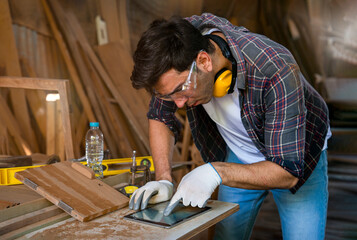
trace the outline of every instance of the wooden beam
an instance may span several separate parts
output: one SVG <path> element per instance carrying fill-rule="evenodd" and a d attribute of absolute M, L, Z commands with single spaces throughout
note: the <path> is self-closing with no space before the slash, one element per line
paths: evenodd
<path fill-rule="evenodd" d="M 9 6 L 8 4 L 8 0 L 0 0 L 0 67 L 5 69 L 5 75 L 10 76 L 21 76 L 21 71 L 18 54 L 16 47 L 14 35 L 12 27 L 12 23 Z M 11 103 L 15 118 L 23 134 L 24 140 L 28 141 L 29 149 L 32 153 L 32 149 L 38 149 L 38 145 L 33 131 L 32 130 L 29 112 L 27 106 L 24 90 L 20 89 L 12 89 L 10 92 Z"/>
<path fill-rule="evenodd" d="M 126 103 L 130 109 L 133 109 L 132 113 L 136 119 L 142 127 L 142 135 L 148 136 L 148 121 L 146 115 L 148 108 L 150 97 L 148 93 L 144 90 L 137 90 L 132 87 L 130 79 L 131 71 L 133 67 L 133 63 L 130 55 L 128 52 L 120 42 L 112 43 L 104 45 L 98 47 L 98 53 L 102 63 L 117 89 L 122 98 L 126 100 Z M 129 124 L 126 128 L 126 136 L 132 135 L 129 131 L 133 132 Z M 136 142 L 140 142 L 140 139 L 135 141 Z M 124 115 L 127 113 L 123 111 Z M 145 152 L 145 149 L 141 150 Z"/>
<path fill-rule="evenodd" d="M 63 13 L 63 10 L 57 1 L 50 0 L 56 10 L 56 13 L 60 14 L 62 12 L 69 24 L 68 24 L 72 29 L 72 33 L 76 35 L 78 42 L 86 53 L 98 72 L 98 73 L 105 83 L 115 99 L 118 103 L 123 111 L 126 115 L 130 124 L 135 132 L 148 150 L 149 150 L 149 144 L 148 135 L 144 134 L 145 130 L 135 117 L 133 114 L 132 109 L 127 105 L 127 101 L 120 95 L 116 87 L 113 83 L 111 79 L 91 47 L 88 42 L 80 26 L 73 13 L 69 12 Z"/>
<path fill-rule="evenodd" d="M 60 98 L 60 102 L 62 114 L 62 120 L 63 128 L 65 139 L 66 157 L 68 160 L 74 158 L 73 147 L 73 142 L 72 129 L 70 117 L 71 113 L 68 100 L 69 99 L 69 81 L 61 79 L 50 79 L 32 78 L 10 77 L 0 77 L 0 87 L 15 88 L 31 89 L 46 90 L 51 90 L 58 91 Z"/>
<path fill-rule="evenodd" d="M 117 6 L 118 4 L 118 10 L 117 8 L 118 13 L 118 17 L 120 29 L 120 35 L 122 44 L 123 44 L 129 53 L 131 53 L 131 41 L 130 37 L 131 35 L 129 29 L 128 19 L 127 14 L 127 0 L 116 0 L 118 1 Z"/>
<path fill-rule="evenodd" d="M 106 23 L 108 36 L 110 42 L 117 42 L 121 40 L 120 32 L 120 28 L 118 19 L 117 6 L 117 0 L 102 0 L 100 1 L 99 1 L 101 13 L 101 15 L 103 19 Z"/>
<path fill-rule="evenodd" d="M 10 232 L 30 224 L 31 223 L 35 223 L 42 220 L 55 216 L 63 212 L 64 211 L 56 206 L 50 206 L 43 209 L 37 210 L 37 211 L 25 214 L 11 219 L 0 223 L 0 235 L 2 235 Z"/>
<path fill-rule="evenodd" d="M 95 113 L 94 120 L 89 121 L 100 121 L 100 127 L 104 135 L 105 140 L 105 144 L 107 144 L 111 150 L 114 155 L 117 156 L 116 146 L 114 141 L 111 136 L 110 125 L 106 121 L 105 114 L 98 101 L 95 91 L 96 90 L 93 85 L 91 77 L 88 70 L 86 66 L 78 45 L 73 33 L 70 30 L 68 26 L 65 21 L 60 21 L 61 28 L 67 30 L 65 34 L 69 48 L 71 51 L 72 55 L 77 67 L 85 88 L 94 112 Z"/>
<path fill-rule="evenodd" d="M 58 21 L 61 25 L 63 30 L 67 31 L 66 36 L 70 38 L 75 38 L 76 43 L 78 43 L 89 58 L 92 63 L 95 67 L 101 79 L 105 82 L 106 86 L 120 106 L 120 107 L 125 114 L 135 133 L 148 151 L 149 151 L 149 146 L 148 135 L 144 134 L 146 129 L 144 129 L 132 113 L 132 109 L 128 106 L 126 100 L 120 94 L 102 65 L 89 43 L 82 29 L 74 15 L 70 12 L 65 12 L 58 1 L 54 1 L 50 0 L 51 6 L 58 19 Z"/>
<path fill-rule="evenodd" d="M 78 95 L 83 105 L 84 110 L 86 113 L 89 121 L 95 121 L 95 117 L 88 99 L 86 95 L 82 86 L 81 81 L 78 74 L 73 61 L 70 55 L 67 47 L 64 41 L 61 33 L 58 28 L 52 13 L 46 0 L 41 0 L 43 6 L 50 26 L 54 36 L 61 51 L 61 53 L 66 65 L 71 78 L 73 82 Z"/>
<path fill-rule="evenodd" d="M 114 129 L 113 139 L 115 139 L 115 143 L 119 149 L 119 156 L 123 157 L 131 155 L 132 151 L 131 147 L 126 137 L 123 133 L 125 132 L 123 125 L 123 119 L 118 119 L 114 114 L 114 110 L 109 102 L 107 97 L 109 94 L 104 87 L 99 77 L 95 71 L 94 67 L 87 57 L 86 55 L 85 57 L 83 52 L 82 57 L 89 70 L 94 88 L 96 89 L 96 93 L 98 98 L 102 105 L 103 109 L 108 117 L 108 121 L 112 124 L 109 125 Z"/>
<path fill-rule="evenodd" d="M 42 136 L 46 136 L 46 127 L 45 106 L 45 101 L 46 95 L 44 91 L 33 90 L 29 90 L 27 91 L 26 92 L 26 96 L 28 103 L 36 122 Z M 22 66 L 22 71 L 24 76 L 34 78 L 38 77 L 37 75 L 26 58 L 20 58 L 21 68 Z"/>
<path fill-rule="evenodd" d="M 49 155 L 54 154 L 56 153 L 56 149 L 55 145 L 56 141 L 56 136 L 55 125 L 56 119 L 55 115 L 56 111 L 56 102 L 54 101 L 47 101 L 46 104 L 46 154 Z"/>
<path fill-rule="evenodd" d="M 9 143 L 8 138 L 7 127 L 1 124 L 0 125 L 0 154 L 5 155 L 10 155 Z"/>
<path fill-rule="evenodd" d="M 30 147 L 24 139 L 22 135 L 22 133 L 14 116 L 6 103 L 5 99 L 0 95 L 0 112 L 3 114 L 0 114 L 0 118 L 2 123 L 7 127 L 11 136 L 13 136 L 15 142 L 18 148 L 19 154 L 22 155 L 31 155 L 32 151 L 31 153 Z M 1 85 L 1 80 L 0 83 Z"/>
<path fill-rule="evenodd" d="M 127 0 L 99 0 L 101 10 L 101 14 L 103 18 L 106 23 L 109 40 L 109 42 L 119 42 L 125 46 L 126 51 L 131 52 L 131 46 L 130 35 L 127 17 Z"/>

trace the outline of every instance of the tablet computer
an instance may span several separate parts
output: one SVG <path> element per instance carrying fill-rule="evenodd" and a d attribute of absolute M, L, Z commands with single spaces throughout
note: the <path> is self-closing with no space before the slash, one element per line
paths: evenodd
<path fill-rule="evenodd" d="M 164 216 L 163 213 L 165 208 L 169 202 L 163 202 L 153 206 L 137 212 L 124 216 L 124 219 L 131 220 L 152 225 L 165 228 L 170 228 L 175 226 L 178 224 L 188 220 L 211 209 L 211 207 L 198 208 L 198 207 L 185 206 L 181 203 L 179 203 L 169 216 Z"/>

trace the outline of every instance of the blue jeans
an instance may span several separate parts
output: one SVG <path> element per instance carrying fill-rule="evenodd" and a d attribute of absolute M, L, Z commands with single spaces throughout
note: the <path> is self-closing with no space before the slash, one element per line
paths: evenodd
<path fill-rule="evenodd" d="M 327 156 L 326 151 L 322 151 L 318 164 L 312 174 L 301 188 L 294 195 L 287 189 L 275 189 L 271 190 L 278 209 L 282 228 L 283 240 L 289 240 L 302 239 L 317 240 L 324 239 L 327 214 L 328 197 Z M 215 239 L 249 239 L 259 210 L 264 200 L 268 193 L 268 190 L 249 190 L 237 188 L 232 188 L 221 184 L 219 190 L 218 199 L 222 201 L 237 203 L 240 205 L 240 210 L 229 217 L 223 220 L 216 225 Z M 230 150 L 226 158 L 227 162 L 243 163 Z"/>

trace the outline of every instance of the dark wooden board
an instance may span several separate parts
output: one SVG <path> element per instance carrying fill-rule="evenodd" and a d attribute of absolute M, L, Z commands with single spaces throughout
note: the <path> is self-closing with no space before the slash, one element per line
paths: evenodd
<path fill-rule="evenodd" d="M 128 198 L 100 180 L 87 176 L 93 176 L 92 171 L 80 163 L 62 162 L 38 168 L 29 169 L 15 174 L 16 178 L 75 218 L 83 222 L 124 207 L 128 205 Z"/>

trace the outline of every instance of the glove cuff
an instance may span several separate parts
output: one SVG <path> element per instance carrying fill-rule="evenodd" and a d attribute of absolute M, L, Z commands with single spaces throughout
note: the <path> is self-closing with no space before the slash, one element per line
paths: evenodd
<path fill-rule="evenodd" d="M 171 185 L 173 188 L 173 183 L 167 180 L 159 180 L 158 182 Z"/>
<path fill-rule="evenodd" d="M 217 181 L 219 182 L 219 186 L 222 182 L 222 179 L 217 171 L 213 166 L 211 163 L 207 163 L 212 167 L 214 173 L 215 173 Z"/>

